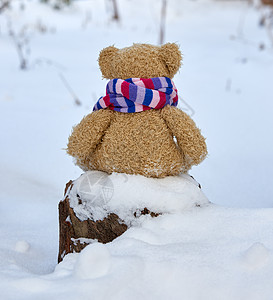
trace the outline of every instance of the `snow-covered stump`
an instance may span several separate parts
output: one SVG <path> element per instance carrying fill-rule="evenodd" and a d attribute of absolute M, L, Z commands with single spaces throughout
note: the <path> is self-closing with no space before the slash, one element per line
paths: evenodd
<path fill-rule="evenodd" d="M 94 240 L 102 243 L 106 243 L 110 242 L 127 230 L 127 224 L 122 223 L 117 214 L 111 213 L 102 220 L 95 221 L 91 218 L 81 221 L 76 215 L 73 209 L 70 205 L 69 193 L 66 191 L 73 189 L 73 182 L 69 181 L 66 185 L 65 192 L 65 198 L 59 204 L 59 249 L 58 262 L 62 261 L 64 256 L 69 253 L 79 252 Z M 79 198 L 79 203 L 81 203 L 81 199 Z"/>
<path fill-rule="evenodd" d="M 138 175 L 113 174 L 109 175 L 103 172 L 97 171 L 88 171 L 74 181 L 69 181 L 66 185 L 64 198 L 59 204 L 59 249 L 58 262 L 61 262 L 66 254 L 80 251 L 89 244 L 95 241 L 106 243 L 110 242 L 122 234 L 130 227 L 139 223 L 142 219 L 142 215 L 148 215 L 153 218 L 166 213 L 175 213 L 184 211 L 196 206 L 200 207 L 210 203 L 202 192 L 199 184 L 187 174 L 183 174 L 179 176 L 172 176 L 161 179 L 149 178 Z"/>

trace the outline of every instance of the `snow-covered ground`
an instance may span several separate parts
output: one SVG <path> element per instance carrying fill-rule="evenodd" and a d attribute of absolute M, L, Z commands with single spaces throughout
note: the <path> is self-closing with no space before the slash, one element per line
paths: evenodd
<path fill-rule="evenodd" d="M 179 43 L 184 56 L 184 65 L 174 79 L 180 95 L 186 102 L 180 106 L 190 113 L 207 138 L 209 156 L 202 164 L 191 171 L 212 204 L 208 206 L 165 215 L 152 219 L 142 216 L 142 222 L 108 245 L 92 244 L 80 254 L 70 254 L 56 268 L 58 247 L 58 217 L 57 206 L 67 181 L 78 177 L 81 173 L 64 151 L 72 126 L 91 110 L 98 97 L 104 94 L 106 81 L 102 80 L 97 63 L 98 54 L 101 49 L 112 44 L 122 48 L 138 41 L 157 44 L 159 35 L 160 5 L 156 0 L 118 0 L 121 19 L 118 24 L 110 20 L 110 14 L 105 5 L 106 1 L 78 1 L 71 7 L 59 12 L 34 1 L 14 1 L 14 9 L 0 15 L 0 235 L 0 281 L 1 299 L 187 299 L 272 299 L 273 289 L 273 222 L 273 170 L 273 136 L 272 99 L 273 49 L 265 29 L 259 26 L 262 10 L 240 1 L 184 0 L 169 0 L 167 10 L 166 41 Z M 49 29 L 43 34 L 34 33 L 30 37 L 29 67 L 27 71 L 20 71 L 17 52 L 6 30 L 9 19 L 15 32 L 25 24 L 33 24 L 39 21 Z M 65 77 L 82 103 L 81 107 L 76 105 L 60 77 Z M 23 11 L 16 9 L 22 2 L 26 4 Z M 260 51 L 261 43 L 266 47 Z"/>

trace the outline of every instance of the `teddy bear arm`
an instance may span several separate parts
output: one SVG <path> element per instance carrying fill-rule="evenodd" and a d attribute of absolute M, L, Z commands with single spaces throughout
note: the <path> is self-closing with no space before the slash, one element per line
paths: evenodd
<path fill-rule="evenodd" d="M 184 112 L 176 107 L 170 106 L 166 106 L 162 111 L 162 116 L 166 123 L 169 128 L 177 140 L 178 145 L 186 157 L 192 165 L 196 165 L 203 161 L 207 154 L 207 149 L 205 139 L 202 135 L 200 131 L 196 126 L 195 122 Z"/>
<path fill-rule="evenodd" d="M 74 157 L 79 161 L 85 161 L 88 157 L 95 149 L 101 140 L 104 133 L 111 123 L 112 111 L 107 109 L 103 109 L 98 111 L 93 112 L 84 117 L 80 123 L 74 127 L 68 141 L 67 150 L 66 148 L 68 154 Z"/>

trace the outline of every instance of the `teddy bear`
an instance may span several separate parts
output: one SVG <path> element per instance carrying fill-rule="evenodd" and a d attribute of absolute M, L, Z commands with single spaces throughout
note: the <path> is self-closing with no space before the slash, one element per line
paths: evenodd
<path fill-rule="evenodd" d="M 186 173 L 193 165 L 197 165 L 203 161 L 207 154 L 205 139 L 193 120 L 184 112 L 177 108 L 178 98 L 177 90 L 172 79 L 179 69 L 182 61 L 182 55 L 177 44 L 173 43 L 167 43 L 161 46 L 146 44 L 133 44 L 132 46 L 120 49 L 110 46 L 100 52 L 98 61 L 103 78 L 109 80 L 106 89 L 106 96 L 100 98 L 93 108 L 93 112 L 84 117 L 80 123 L 74 127 L 68 141 L 67 153 L 75 158 L 75 163 L 85 171 L 90 170 L 99 170 L 110 174 L 114 172 L 139 175 L 149 177 L 160 178 Z"/>

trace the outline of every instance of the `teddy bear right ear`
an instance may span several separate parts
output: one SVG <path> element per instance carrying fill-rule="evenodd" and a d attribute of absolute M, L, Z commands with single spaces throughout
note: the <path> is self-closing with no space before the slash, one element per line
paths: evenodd
<path fill-rule="evenodd" d="M 182 55 L 180 49 L 179 51 L 179 46 L 175 43 L 166 43 L 160 47 L 160 54 L 161 58 L 165 63 L 168 70 L 170 74 L 170 79 L 171 77 L 172 79 L 179 69 L 181 65 L 182 59 Z"/>
<path fill-rule="evenodd" d="M 108 79 L 112 79 L 113 78 L 112 73 L 112 60 L 118 49 L 113 46 L 108 46 L 110 47 L 105 48 L 100 52 L 98 60 L 100 69 L 104 78 Z"/>

